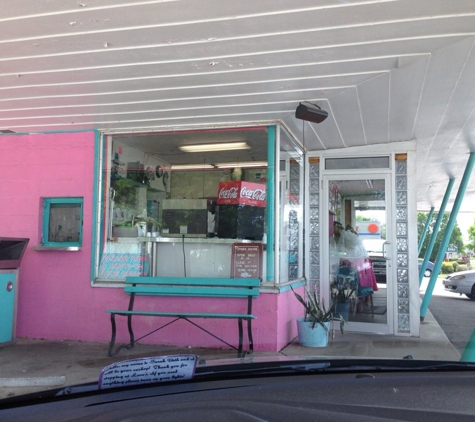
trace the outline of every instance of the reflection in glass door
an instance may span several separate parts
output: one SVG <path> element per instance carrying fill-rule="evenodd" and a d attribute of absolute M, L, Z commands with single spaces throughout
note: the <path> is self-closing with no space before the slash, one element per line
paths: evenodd
<path fill-rule="evenodd" d="M 359 331 L 379 333 L 390 333 L 390 318 L 388 294 L 391 278 L 390 227 L 388 215 L 388 197 L 387 193 L 388 181 L 386 176 L 371 176 L 364 178 L 360 176 L 328 179 L 329 264 L 328 269 L 329 273 L 330 293 L 336 302 L 336 311 L 344 316 L 349 323 L 346 327 L 348 331 Z"/>

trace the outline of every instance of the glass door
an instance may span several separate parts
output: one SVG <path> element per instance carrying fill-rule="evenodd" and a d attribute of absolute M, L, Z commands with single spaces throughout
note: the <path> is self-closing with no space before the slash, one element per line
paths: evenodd
<path fill-rule="evenodd" d="M 324 206 L 323 210 L 328 210 L 326 218 L 328 225 L 328 248 L 322 256 L 328 265 L 323 265 L 324 273 L 328 274 L 328 287 L 328 293 L 336 303 L 336 311 L 344 316 L 348 323 L 345 327 L 347 331 L 390 334 L 392 325 L 392 312 L 391 305 L 392 287 L 391 261 L 392 257 L 391 246 L 391 231 L 390 176 L 386 174 L 367 174 L 363 176 L 359 175 L 352 175 L 324 177 L 324 187 L 328 193 L 328 207 Z"/>

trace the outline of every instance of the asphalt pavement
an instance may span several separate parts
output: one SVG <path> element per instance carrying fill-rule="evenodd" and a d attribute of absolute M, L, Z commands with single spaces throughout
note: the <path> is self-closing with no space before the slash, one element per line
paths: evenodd
<path fill-rule="evenodd" d="M 443 277 L 439 277 L 436 282 L 429 305 L 429 309 L 433 316 L 457 351 L 462 355 L 466 345 L 470 338 L 475 326 L 475 301 L 470 300 L 464 295 L 460 295 L 445 291 L 442 283 Z M 421 297 L 425 293 L 429 280 L 425 277 L 421 287 Z"/>

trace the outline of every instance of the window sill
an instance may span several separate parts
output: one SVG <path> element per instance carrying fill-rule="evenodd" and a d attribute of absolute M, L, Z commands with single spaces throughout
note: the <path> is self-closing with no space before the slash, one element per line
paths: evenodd
<path fill-rule="evenodd" d="M 42 251 L 64 251 L 73 252 L 80 251 L 82 247 L 78 246 L 50 246 L 38 245 L 40 246 L 35 246 L 34 245 L 33 250 Z"/>

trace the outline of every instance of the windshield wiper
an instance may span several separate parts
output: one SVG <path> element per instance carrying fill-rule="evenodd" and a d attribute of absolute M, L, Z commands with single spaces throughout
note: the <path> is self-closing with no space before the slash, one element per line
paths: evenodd
<path fill-rule="evenodd" d="M 319 372 L 331 367 L 331 362 L 298 362 L 291 364 L 284 364 L 277 362 L 272 364 L 264 364 L 260 363 L 252 364 L 237 364 L 199 368 L 198 367 L 194 378 L 199 377 L 213 375 L 234 375 L 279 374 L 291 372 L 293 373 L 312 372 Z"/>
<path fill-rule="evenodd" d="M 241 363 L 197 368 L 194 378 L 209 377 L 234 377 L 253 376 L 281 374 L 318 373 L 351 372 L 357 373 L 370 371 L 379 372 L 389 371 L 393 372 L 414 371 L 424 371 L 475 370 L 475 363 L 466 362 L 436 361 L 421 361 L 412 359 L 408 356 L 400 360 L 345 359 L 316 361 L 263 362 Z"/>

